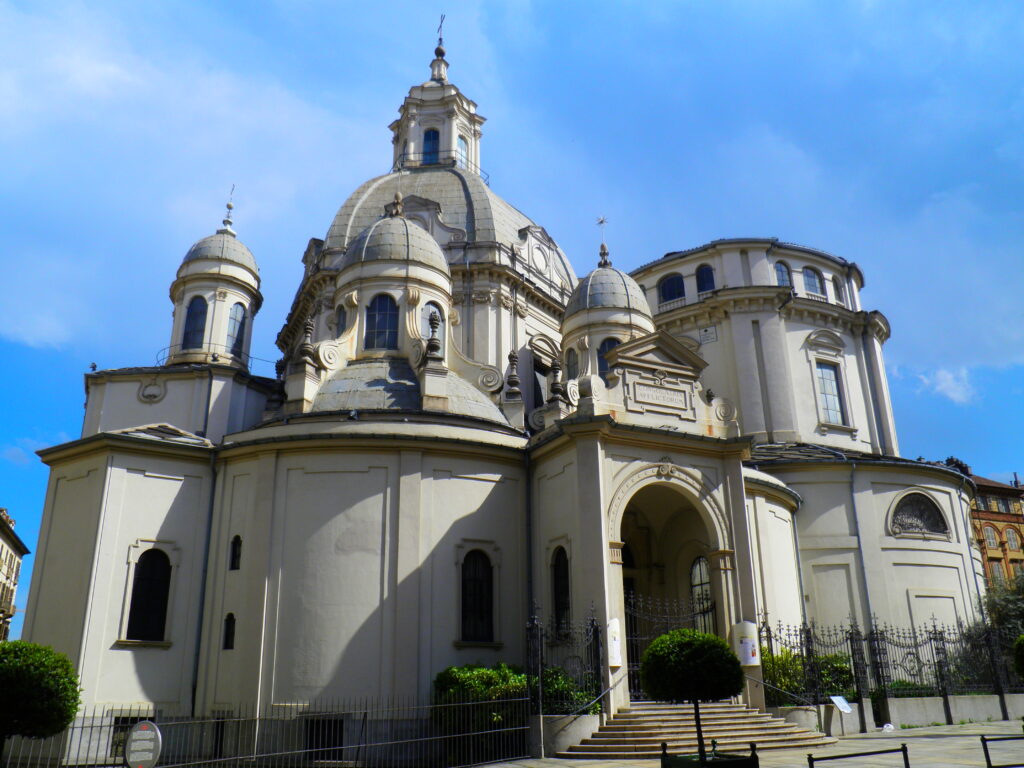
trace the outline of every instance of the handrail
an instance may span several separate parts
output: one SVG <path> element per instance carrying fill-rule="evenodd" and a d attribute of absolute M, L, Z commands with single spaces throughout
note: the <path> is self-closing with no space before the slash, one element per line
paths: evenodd
<path fill-rule="evenodd" d="M 1023 762 L 1013 763 L 1002 763 L 998 764 L 992 763 L 991 756 L 989 751 L 988 744 L 992 742 L 1024 740 L 1024 736 L 994 736 L 980 735 L 981 742 L 985 758 L 987 768 L 1021 768 L 1024 764 Z"/>
<path fill-rule="evenodd" d="M 563 716 L 567 717 L 574 716 L 601 700 L 604 696 L 619 685 L 624 680 L 628 679 L 628 675 L 623 675 L 618 681 L 604 690 L 595 698 L 586 704 L 574 711 Z M 543 710 L 543 702 L 541 707 Z"/>
<path fill-rule="evenodd" d="M 777 687 L 762 680 L 744 674 L 745 678 L 782 693 L 789 696 L 806 705 L 814 708 L 818 725 L 818 729 L 820 733 L 824 733 L 820 709 L 818 704 L 790 692 Z"/>
<path fill-rule="evenodd" d="M 481 168 L 470 160 L 465 154 L 457 150 L 438 150 L 431 152 L 412 153 L 406 152 L 399 155 L 392 167 L 392 172 L 405 169 L 438 166 L 447 166 L 461 168 L 472 171 L 481 177 L 484 182 L 489 185 L 489 175 Z"/>

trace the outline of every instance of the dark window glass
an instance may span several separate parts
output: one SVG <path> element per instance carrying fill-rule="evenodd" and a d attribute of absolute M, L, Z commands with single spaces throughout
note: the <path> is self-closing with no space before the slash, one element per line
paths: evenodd
<path fill-rule="evenodd" d="M 775 271 L 777 283 L 780 286 L 792 287 L 792 277 L 790 269 L 784 262 L 777 262 L 775 265 Z"/>
<path fill-rule="evenodd" d="M 838 277 L 833 277 L 833 287 L 835 295 L 835 299 L 837 303 L 845 305 L 845 296 L 842 283 Z"/>
<path fill-rule="evenodd" d="M 347 327 L 347 314 L 344 307 L 338 307 L 336 311 L 336 333 L 339 337 L 344 332 Z"/>
<path fill-rule="evenodd" d="M 816 270 L 810 267 L 805 267 L 803 270 L 805 292 L 818 295 L 825 295 L 825 290 L 824 281 L 820 273 Z"/>
<path fill-rule="evenodd" d="M 235 357 L 241 357 L 243 352 L 244 338 L 246 327 L 246 312 L 244 306 L 240 303 L 235 303 L 230 312 L 228 329 L 227 344 L 230 354 Z"/>
<path fill-rule="evenodd" d="M 492 642 L 494 637 L 493 628 L 493 569 L 489 558 L 482 550 L 472 550 L 465 557 L 462 564 L 462 641 Z"/>
<path fill-rule="evenodd" d="M 398 349 L 398 310 L 397 305 L 393 298 L 386 294 L 380 294 L 372 299 L 366 310 L 366 329 L 364 345 L 366 349 Z"/>
<path fill-rule="evenodd" d="M 228 613 L 225 618 L 223 632 L 223 640 L 222 649 L 227 650 L 234 649 L 235 641 L 235 634 L 236 620 L 233 613 Z"/>
<path fill-rule="evenodd" d="M 925 533 L 948 534 L 948 527 L 942 514 L 936 503 L 926 495 L 919 493 L 910 493 L 900 499 L 893 514 L 892 528 L 894 533 Z"/>
<path fill-rule="evenodd" d="M 823 419 L 827 423 L 842 425 L 847 424 L 838 367 L 835 363 L 817 362 L 816 366 L 818 383 L 819 397 Z"/>
<path fill-rule="evenodd" d="M 437 164 L 439 161 L 439 132 L 434 129 L 430 129 L 424 132 L 423 147 L 423 164 Z"/>
<path fill-rule="evenodd" d="M 566 354 L 566 379 L 576 379 L 579 375 L 579 363 L 578 354 L 575 348 L 570 348 Z"/>
<path fill-rule="evenodd" d="M 561 628 L 567 627 L 570 619 L 570 598 L 569 565 L 566 549 L 559 547 L 555 551 L 551 564 L 553 597 L 552 603 L 553 607 L 553 618 L 555 626 Z"/>
<path fill-rule="evenodd" d="M 697 268 L 696 275 L 698 293 L 701 293 L 714 290 L 715 288 L 714 272 L 712 267 L 708 265 L 702 265 Z"/>
<path fill-rule="evenodd" d="M 206 300 L 202 297 L 196 296 L 189 302 L 186 318 L 182 344 L 182 349 L 197 349 L 203 346 L 208 305 Z"/>
<path fill-rule="evenodd" d="M 548 377 L 551 368 L 543 363 L 534 352 L 533 357 L 533 385 L 534 407 L 538 408 L 542 406 L 546 403 L 549 392 L 549 387 Z"/>
<path fill-rule="evenodd" d="M 598 349 L 598 374 L 607 385 L 609 366 L 606 356 L 606 354 L 621 343 L 618 339 L 609 337 L 602 341 Z"/>
<path fill-rule="evenodd" d="M 691 599 L 695 625 L 695 629 L 702 632 L 715 633 L 714 605 L 712 598 L 709 565 L 707 558 L 700 556 L 693 562 L 690 573 L 691 589 Z"/>
<path fill-rule="evenodd" d="M 236 534 L 231 541 L 229 563 L 229 570 L 239 570 L 241 561 L 242 551 L 242 540 L 240 536 Z"/>
<path fill-rule="evenodd" d="M 170 585 L 171 567 L 170 561 L 166 553 L 159 549 L 151 549 L 142 553 L 136 564 L 134 573 L 126 640 L 164 641 L 164 637 Z"/>
<path fill-rule="evenodd" d="M 662 303 L 682 298 L 685 296 L 685 287 L 683 277 L 678 274 L 672 274 L 662 279 L 658 284 L 659 300 Z"/>

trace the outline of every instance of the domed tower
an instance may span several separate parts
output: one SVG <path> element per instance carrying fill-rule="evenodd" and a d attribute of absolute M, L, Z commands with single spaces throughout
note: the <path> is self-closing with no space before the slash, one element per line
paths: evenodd
<path fill-rule="evenodd" d="M 213 234 L 198 241 L 189 249 L 170 288 L 170 297 L 174 305 L 174 318 L 166 365 L 212 362 L 247 369 L 251 339 L 252 320 L 262 304 L 259 271 L 252 253 L 237 237 L 232 227 L 231 213 L 234 206 L 229 201 L 222 227 Z"/>
<path fill-rule="evenodd" d="M 641 288 L 631 276 L 612 267 L 607 246 L 602 242 L 598 267 L 580 281 L 569 299 L 561 325 L 565 378 L 571 380 L 586 375 L 598 375 L 607 383 L 608 367 L 605 354 L 619 344 L 652 333 L 655 328 L 648 303 Z"/>

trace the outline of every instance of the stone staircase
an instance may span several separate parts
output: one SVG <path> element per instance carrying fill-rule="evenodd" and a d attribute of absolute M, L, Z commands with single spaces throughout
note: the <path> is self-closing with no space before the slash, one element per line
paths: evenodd
<path fill-rule="evenodd" d="M 662 742 L 666 742 L 670 754 L 697 753 L 696 730 L 692 706 L 640 702 L 619 711 L 588 739 L 555 756 L 561 758 L 614 759 L 656 758 L 660 756 Z M 704 704 L 700 707 L 702 729 L 706 749 L 711 750 L 711 740 L 715 738 L 719 750 L 748 750 L 750 742 L 755 742 L 759 751 L 769 749 L 818 747 L 835 743 L 835 739 L 808 730 L 737 703 L 720 702 Z"/>

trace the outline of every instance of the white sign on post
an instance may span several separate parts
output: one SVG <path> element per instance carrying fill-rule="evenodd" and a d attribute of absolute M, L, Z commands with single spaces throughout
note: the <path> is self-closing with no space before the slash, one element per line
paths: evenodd
<path fill-rule="evenodd" d="M 127 768 L 154 768 L 160 755 L 162 744 L 162 736 L 156 724 L 150 721 L 142 721 L 135 724 L 129 733 L 125 747 L 124 758 Z"/>
<path fill-rule="evenodd" d="M 840 710 L 842 713 L 847 714 L 852 713 L 852 707 L 843 696 L 834 695 L 829 697 L 836 708 Z"/>
<path fill-rule="evenodd" d="M 607 630 L 608 640 L 609 667 L 622 667 L 620 630 L 619 618 L 614 618 L 609 621 Z"/>

